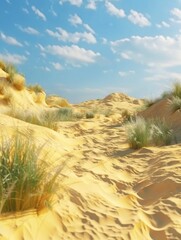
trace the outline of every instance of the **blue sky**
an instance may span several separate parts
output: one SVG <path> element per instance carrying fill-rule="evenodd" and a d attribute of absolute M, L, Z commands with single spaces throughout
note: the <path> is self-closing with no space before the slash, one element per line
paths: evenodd
<path fill-rule="evenodd" d="M 123 92 L 134 97 L 141 98 L 153 98 L 160 95 L 164 91 L 169 89 L 173 82 L 181 79 L 181 0 L 135 0 L 46 0 L 42 1 L 32 0 L 1 0 L 0 17 L 0 59 L 10 62 L 16 65 L 19 71 L 23 73 L 26 77 L 27 84 L 33 84 L 37 83 L 43 86 L 48 94 L 57 94 L 67 98 L 70 102 L 75 103 L 90 99 L 102 98 L 113 92 Z"/>

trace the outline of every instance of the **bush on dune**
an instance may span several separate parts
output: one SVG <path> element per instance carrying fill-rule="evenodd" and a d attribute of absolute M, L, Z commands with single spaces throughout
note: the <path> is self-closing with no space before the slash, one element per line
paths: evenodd
<path fill-rule="evenodd" d="M 1 151 L 0 160 L 0 214 L 9 212 L 22 211 L 32 209 L 40 210 L 48 204 L 52 204 L 52 197 L 56 192 L 57 182 L 60 171 L 56 171 L 51 168 L 48 163 L 44 161 L 39 159 L 41 149 L 36 148 L 34 144 L 31 143 L 24 137 L 16 134 L 15 136 L 10 139 L 2 139 L 0 147 Z"/>
<path fill-rule="evenodd" d="M 167 145 L 171 144 L 172 138 L 172 132 L 169 127 L 164 120 L 157 120 L 147 121 L 144 119 L 139 117 L 137 118 L 126 125 L 127 139 L 129 144 L 131 148 L 136 149 L 138 149 L 147 146 L 160 146 Z"/>

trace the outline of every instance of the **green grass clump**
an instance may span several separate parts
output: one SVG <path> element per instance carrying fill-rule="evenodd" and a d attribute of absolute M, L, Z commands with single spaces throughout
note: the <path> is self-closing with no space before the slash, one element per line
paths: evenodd
<path fill-rule="evenodd" d="M 167 145 L 171 144 L 172 138 L 172 132 L 166 122 L 162 120 L 157 120 L 147 121 L 142 118 L 137 117 L 136 120 L 132 120 L 131 122 L 126 125 L 127 139 L 130 147 L 134 149 L 138 149 L 147 146 L 160 146 Z"/>
<path fill-rule="evenodd" d="M 135 113 L 133 113 L 129 111 L 126 109 L 124 110 L 123 110 L 121 114 L 123 119 L 123 123 L 126 123 L 134 121 L 136 118 L 136 117 Z"/>
<path fill-rule="evenodd" d="M 0 147 L 1 152 L 0 155 L 0 213 L 14 212 L 18 211 L 22 211 L 30 209 L 34 209 L 39 210 L 43 209 L 47 204 L 51 204 L 53 194 L 55 194 L 59 172 L 52 170 L 48 164 L 44 160 L 39 160 L 40 150 L 36 148 L 34 144 L 31 143 L 24 137 L 16 135 L 10 139 L 6 140 L 6 142 L 3 138 Z"/>
<path fill-rule="evenodd" d="M 144 147 L 144 146 L 148 146 L 150 142 L 150 132 L 149 127 L 150 127 L 148 123 L 147 124 L 143 118 L 138 118 L 134 121 L 131 121 L 126 125 L 127 139 L 130 147 L 134 149 L 138 149 Z"/>
<path fill-rule="evenodd" d="M 34 91 L 35 93 L 44 92 L 44 89 L 38 84 L 34 84 L 36 85 L 30 85 L 27 87 L 30 91 Z"/>
<path fill-rule="evenodd" d="M 8 64 L 8 62 L 5 66 L 5 72 L 8 73 L 8 78 L 7 78 L 10 83 L 13 83 L 13 81 L 15 74 L 19 73 L 18 72 L 15 66 L 11 64 Z"/>
<path fill-rule="evenodd" d="M 56 131 L 58 128 L 57 123 L 61 121 L 73 121 L 77 119 L 78 119 L 71 108 L 61 108 L 57 110 L 48 111 L 44 111 L 40 114 L 31 113 L 26 113 L 18 111 L 14 111 L 12 110 L 7 114 L 10 116 L 21 120 L 29 123 L 37 125 L 46 127 L 52 129 Z"/>
<path fill-rule="evenodd" d="M 95 114 L 92 112 L 86 112 L 85 117 L 87 118 L 85 119 L 90 119 L 95 117 Z"/>
<path fill-rule="evenodd" d="M 70 121 L 75 120 L 76 116 L 77 115 L 74 115 L 72 108 L 66 107 L 62 107 L 55 111 L 55 117 L 57 122 L 60 121 Z"/>
<path fill-rule="evenodd" d="M 181 83 L 179 82 L 175 82 L 177 83 L 174 83 L 172 92 L 172 96 L 175 97 L 181 98 Z"/>
<path fill-rule="evenodd" d="M 172 112 L 174 112 L 181 109 L 181 97 L 180 99 L 177 95 L 176 97 L 174 97 L 169 101 L 171 109 L 172 109 Z"/>
<path fill-rule="evenodd" d="M 170 145 L 172 140 L 172 131 L 169 126 L 164 120 L 157 119 L 152 122 L 152 120 L 150 124 L 151 131 L 150 133 L 152 140 L 153 145 L 159 146 L 166 145 Z"/>

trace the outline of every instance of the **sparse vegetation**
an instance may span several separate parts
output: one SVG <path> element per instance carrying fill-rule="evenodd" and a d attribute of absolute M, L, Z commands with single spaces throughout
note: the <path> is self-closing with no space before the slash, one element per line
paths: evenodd
<path fill-rule="evenodd" d="M 13 110 L 9 111 L 8 115 L 26 122 L 33 124 L 50 128 L 56 131 L 58 129 L 57 126 L 57 122 L 62 121 L 73 121 L 77 119 L 76 114 L 74 114 L 72 109 L 70 108 L 62 108 L 58 109 L 50 111 L 44 111 L 40 114 L 37 114 L 29 112 L 30 113 L 26 112 L 26 113 L 18 111 Z"/>
<path fill-rule="evenodd" d="M 30 91 L 34 91 L 35 93 L 44 92 L 44 89 L 38 84 L 34 84 L 36 85 L 30 85 L 27 87 Z"/>
<path fill-rule="evenodd" d="M 15 66 L 11 64 L 3 62 L 4 61 L 0 61 L 0 68 L 4 70 L 8 75 L 6 78 L 12 86 L 16 89 L 20 91 L 20 90 L 24 89 L 25 85 L 25 79 L 23 75 L 19 74 Z"/>
<path fill-rule="evenodd" d="M 173 86 L 172 95 L 172 96 L 176 97 L 181 98 L 181 83 L 179 82 L 175 82 Z"/>
<path fill-rule="evenodd" d="M 4 72 L 6 68 L 6 65 L 4 61 L 2 60 L 0 60 L 0 67 Z"/>
<path fill-rule="evenodd" d="M 136 120 L 132 121 L 128 124 L 126 125 L 127 139 L 129 144 L 131 148 L 136 149 L 143 148 L 141 147 L 148 146 L 157 146 L 168 145 L 171 143 L 172 139 L 172 132 L 164 120 L 157 120 L 147 121 L 142 118 L 136 118 Z"/>
<path fill-rule="evenodd" d="M 159 146 L 166 145 L 170 145 L 172 140 L 172 131 L 169 126 L 164 120 L 157 119 L 155 120 L 150 122 L 150 130 L 151 128 L 150 137 L 151 135 L 153 145 Z"/>
<path fill-rule="evenodd" d="M 93 112 L 89 111 L 90 112 L 86 112 L 86 119 L 90 119 L 95 117 L 95 114 Z"/>
<path fill-rule="evenodd" d="M 174 112 L 181 109 L 181 97 L 180 99 L 177 95 L 176 97 L 174 97 L 169 101 L 172 111 L 173 112 Z"/>
<path fill-rule="evenodd" d="M 60 171 L 51 170 L 52 168 L 44 161 L 39 159 L 40 149 L 38 149 L 32 144 L 24 137 L 17 135 L 9 139 L 2 139 L 2 142 L 0 146 L 1 151 L 0 160 L 0 214 L 4 213 L 18 211 L 22 211 L 30 209 L 35 209 L 39 210 L 45 207 L 47 203 L 51 204 L 52 196 L 55 194 L 57 186 L 57 181 Z"/>
<path fill-rule="evenodd" d="M 134 121 L 131 121 L 127 126 L 126 124 L 127 138 L 128 142 L 131 148 L 136 149 L 138 149 L 145 146 L 148 146 L 150 142 L 150 135 L 149 124 L 147 124 L 143 118 L 138 118 Z"/>
<path fill-rule="evenodd" d="M 121 112 L 123 113 L 121 113 L 123 118 L 123 122 L 126 123 L 134 120 L 136 116 L 135 115 L 135 114 L 131 112 L 126 109 Z"/>
<path fill-rule="evenodd" d="M 5 72 L 8 73 L 8 78 L 7 78 L 10 83 L 13 83 L 14 75 L 17 74 L 18 71 L 17 70 L 15 66 L 11 64 L 8 64 L 8 62 L 5 66 Z"/>

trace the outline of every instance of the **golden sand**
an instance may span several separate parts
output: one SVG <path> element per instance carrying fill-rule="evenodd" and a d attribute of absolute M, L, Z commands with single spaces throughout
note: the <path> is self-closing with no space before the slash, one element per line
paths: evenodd
<path fill-rule="evenodd" d="M 80 111 L 84 111 L 94 108 L 108 108 L 114 112 L 108 117 L 98 114 L 92 119 L 82 119 L 75 122 L 60 122 L 57 132 L 47 128 L 23 122 L 6 115 L 4 110 L 0 117 L 0 132 L 9 136 L 17 129 L 24 134 L 31 132 L 32 140 L 37 144 L 46 144 L 45 151 L 49 152 L 49 160 L 58 164 L 67 161 L 63 171 L 64 178 L 52 208 L 41 212 L 29 211 L 21 213 L 8 214 L 0 217 L 0 239 L 7 240 L 18 240 L 22 239 L 31 240 L 114 240 L 181 240 L 181 145 L 177 144 L 163 147 L 147 147 L 136 151 L 129 149 L 122 121 L 121 111 L 127 109 L 133 112 L 142 105 L 142 101 L 131 98 L 121 94 L 113 94 L 102 100 L 89 101 L 73 107 Z M 47 107 L 45 103 L 35 103 L 29 92 L 25 89 L 20 92 L 12 91 L 14 98 L 14 106 L 20 110 L 28 108 L 36 112 Z M 150 110 L 152 114 L 158 114 L 158 108 Z M 159 109 L 167 108 L 165 103 L 160 105 Z M 175 125 L 179 123 L 174 115 Z M 181 113 L 177 113 L 179 119 Z M 167 118 L 171 119 L 169 113 Z M 150 114 L 145 112 L 145 116 Z M 3 107 L 3 102 L 0 107 Z"/>

